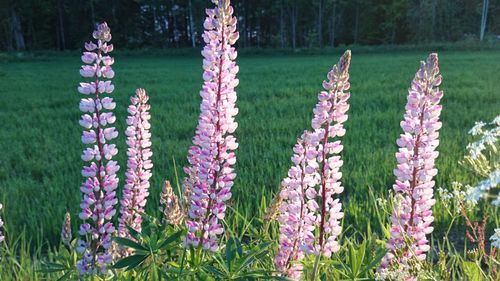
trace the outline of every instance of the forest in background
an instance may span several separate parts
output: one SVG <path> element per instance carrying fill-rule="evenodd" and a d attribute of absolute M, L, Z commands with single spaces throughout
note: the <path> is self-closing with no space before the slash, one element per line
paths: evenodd
<path fill-rule="evenodd" d="M 423 44 L 434 42 L 476 41 L 483 40 L 500 41 L 500 0 L 234 0 L 234 5 L 240 33 L 239 48 L 292 48 L 331 47 L 341 45 Z M 53 49 L 57 50 L 78 49 L 97 22 L 107 21 L 113 31 L 113 42 L 124 48 L 180 48 L 201 46 L 204 14 L 204 8 L 213 6 L 209 0 L 0 0 L 0 51 Z"/>

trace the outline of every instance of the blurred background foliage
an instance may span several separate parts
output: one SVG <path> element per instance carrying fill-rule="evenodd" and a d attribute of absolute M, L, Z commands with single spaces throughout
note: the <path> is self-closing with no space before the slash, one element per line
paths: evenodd
<path fill-rule="evenodd" d="M 480 41 L 498 42 L 500 37 L 500 0 L 234 0 L 233 4 L 239 21 L 238 26 L 241 36 L 237 48 L 304 48 L 346 45 L 425 44 L 436 42 Z M 142 48 L 146 47 L 163 48 L 200 47 L 205 8 L 213 6 L 209 0 L 0 0 L 0 51 L 52 49 L 56 50 L 79 49 L 97 22 L 106 21 L 111 26 L 114 38 L 113 42 L 124 48 Z"/>

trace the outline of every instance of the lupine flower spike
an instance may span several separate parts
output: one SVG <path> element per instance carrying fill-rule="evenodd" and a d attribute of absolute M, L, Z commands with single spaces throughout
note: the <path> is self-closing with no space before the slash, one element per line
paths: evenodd
<path fill-rule="evenodd" d="M 179 225 L 183 222 L 185 215 L 181 210 L 179 204 L 179 200 L 177 196 L 173 191 L 172 187 L 169 181 L 165 181 L 163 189 L 160 196 L 160 203 L 161 205 L 160 210 L 162 211 L 164 219 L 167 224 L 175 225 Z"/>
<path fill-rule="evenodd" d="M 340 181 L 342 174 L 339 170 L 343 163 L 339 154 L 343 148 L 340 140 L 334 140 L 346 134 L 343 124 L 347 119 L 348 101 L 350 93 L 346 92 L 350 88 L 348 71 L 351 57 L 350 51 L 346 51 L 339 61 L 328 74 L 328 80 L 323 82 L 324 90 L 318 96 L 319 100 L 314 110 L 314 117 L 312 121 L 313 132 L 305 131 L 295 146 L 292 161 L 295 165 L 288 171 L 288 177 L 282 182 L 282 190 L 280 194 L 283 200 L 279 219 L 280 225 L 280 249 L 275 260 L 278 269 L 285 275 L 295 280 L 299 280 L 301 276 L 302 266 L 299 262 L 306 254 L 319 255 L 329 257 L 340 249 L 337 238 L 341 231 L 340 220 L 342 219 L 341 204 L 334 196 L 342 193 L 343 189 Z"/>
<path fill-rule="evenodd" d="M 2 229 L 4 225 L 3 221 L 0 215 L 0 243 L 2 243 L 5 239 L 5 237 L 2 231 Z M 2 210 L 3 206 L 4 205 L 0 204 L 0 211 Z"/>
<path fill-rule="evenodd" d="M 299 262 L 303 259 L 304 254 L 301 248 L 304 238 L 304 222 L 307 212 L 307 207 L 305 203 L 305 190 L 307 185 L 312 184 L 316 184 L 317 180 L 310 174 L 305 173 L 308 160 L 305 155 L 313 149 L 305 140 L 310 136 L 310 132 L 305 131 L 301 138 L 298 139 L 294 149 L 294 154 L 292 158 L 293 165 L 288 172 L 288 177 L 283 180 L 281 191 L 279 195 L 282 199 L 282 203 L 280 207 L 280 214 L 278 218 L 280 225 L 279 250 L 275 258 L 275 262 L 278 270 L 284 275 L 295 280 L 300 280 L 302 273 L 303 266 Z"/>
<path fill-rule="evenodd" d="M 238 126 L 234 119 L 239 110 L 234 106 L 237 98 L 234 88 L 240 83 L 236 77 L 239 68 L 234 61 L 238 53 L 233 46 L 239 36 L 236 30 L 236 20 L 229 0 L 211 0 L 216 4 L 215 8 L 206 10 L 207 17 L 204 23 L 205 30 L 203 37 L 206 44 L 202 52 L 204 73 L 203 74 L 204 84 L 200 93 L 202 100 L 200 108 L 200 115 L 192 146 L 188 153 L 189 166 L 184 169 L 189 178 L 183 182 L 192 185 L 184 189 L 191 190 L 189 216 L 187 223 L 188 231 L 185 241 L 186 246 L 201 247 L 215 252 L 218 248 L 218 236 L 224 232 L 220 221 L 225 218 L 226 203 L 231 197 L 231 188 L 236 175 L 232 166 L 237 162 L 233 151 L 238 147 L 236 138 L 232 135 Z"/>
<path fill-rule="evenodd" d="M 393 213 L 391 217 L 392 226 L 390 232 L 391 236 L 386 245 L 388 251 L 381 264 L 379 272 L 382 276 L 391 271 L 391 266 L 404 267 L 404 271 L 408 273 L 404 280 L 417 280 L 413 271 L 419 268 L 412 269 L 412 265 L 418 264 L 426 258 L 426 253 L 430 248 L 426 236 L 433 231 L 432 223 L 434 219 L 432 215 L 432 207 L 436 201 L 433 197 L 433 188 L 435 184 L 433 178 L 438 172 L 435 166 L 435 160 L 438 156 L 436 149 L 439 143 L 439 131 L 441 124 L 439 117 L 442 107 L 439 103 L 444 93 L 438 87 L 443 79 L 439 72 L 437 54 L 433 53 L 421 65 L 410 87 L 408 97 L 404 119 L 401 123 L 403 131 L 397 141 L 400 150 L 396 153 L 397 167 L 394 171 L 396 181 L 393 187 L 397 197 L 395 201 Z"/>
<path fill-rule="evenodd" d="M 107 43 L 111 40 L 110 30 L 106 23 L 101 23 L 93 33 L 93 37 L 97 42 L 86 43 L 82 59 L 85 64 L 79 72 L 84 78 L 90 78 L 91 82 L 82 82 L 78 88 L 79 93 L 90 97 L 81 99 L 80 109 L 83 113 L 80 123 L 83 128 L 82 142 L 90 146 L 83 151 L 82 160 L 89 163 L 82 171 L 82 175 L 87 178 L 80 188 L 83 194 L 83 198 L 80 205 L 82 210 L 79 216 L 83 222 L 80 226 L 79 233 L 83 237 L 78 242 L 77 251 L 83 256 L 76 265 L 81 274 L 88 274 L 105 273 L 109 264 L 112 262 L 109 250 L 115 230 L 112 219 L 116 212 L 115 207 L 117 203 L 116 192 L 118 181 L 116 174 L 119 168 L 116 161 L 111 160 L 118 152 L 115 145 L 108 143 L 119 135 L 115 128 L 107 126 L 115 123 L 115 117 L 112 111 L 115 107 L 113 99 L 104 95 L 112 93 L 115 88 L 109 79 L 113 78 L 114 73 L 111 67 L 114 61 L 108 54 L 113 50 L 113 45 Z"/>
<path fill-rule="evenodd" d="M 149 98 L 144 89 L 136 89 L 136 95 L 130 98 L 131 104 L 128 108 L 127 128 L 125 133 L 127 137 L 127 144 L 128 148 L 127 152 L 128 158 L 127 164 L 126 179 L 121 200 L 121 204 L 118 233 L 120 237 L 130 238 L 127 225 L 139 233 L 141 230 L 141 215 L 144 211 L 149 191 L 150 184 L 149 181 L 152 175 L 151 171 L 153 164 L 150 159 L 152 155 L 151 147 L 150 120 L 150 106 L 148 103 Z"/>
<path fill-rule="evenodd" d="M 65 218 L 62 226 L 61 233 L 61 242 L 66 246 L 69 248 L 71 247 L 72 234 L 71 221 L 71 217 L 69 213 L 68 212 L 65 214 Z"/>

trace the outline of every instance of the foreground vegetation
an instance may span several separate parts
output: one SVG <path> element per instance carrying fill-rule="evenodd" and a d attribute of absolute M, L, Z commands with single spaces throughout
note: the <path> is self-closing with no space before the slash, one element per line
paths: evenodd
<path fill-rule="evenodd" d="M 76 217 L 79 199 L 80 169 L 72 164 L 80 161 L 80 129 L 75 126 L 79 113 L 76 106 L 79 99 L 75 92 L 79 62 L 76 58 L 58 56 L 39 61 L 10 62 L 0 69 L 0 93 L 6 106 L 0 117 L 2 124 L 0 143 L 3 153 L 0 164 L 1 200 L 4 204 L 7 237 L 18 237 L 22 240 L 8 239 L 11 259 L 0 270 L 1 279 L 35 279 L 45 275 L 35 271 L 42 259 L 51 256 L 59 245 L 59 232 L 66 210 Z M 239 128 L 236 134 L 240 142 L 235 187 L 228 222 L 232 234 L 245 245 L 250 245 L 259 237 L 276 238 L 276 225 L 263 222 L 263 213 L 286 174 L 293 144 L 303 128 L 308 126 L 313 106 L 324 74 L 337 59 L 337 55 L 327 56 L 294 56 L 274 57 L 244 56 L 239 59 L 241 83 L 238 88 Z M 339 261 L 346 261 L 351 270 L 356 249 L 363 244 L 367 253 L 375 253 L 383 246 L 384 228 L 388 223 L 388 216 L 377 202 L 377 198 L 386 198 L 393 181 L 395 140 L 400 131 L 399 124 L 406 99 L 406 90 L 417 66 L 415 62 L 425 57 L 425 53 L 401 53 L 354 56 L 351 68 L 351 99 L 350 120 L 346 124 L 347 133 L 344 139 L 343 168 L 345 227 L 343 246 Z M 149 57 L 119 56 L 115 67 L 116 76 L 117 128 L 123 133 L 126 101 L 137 86 L 147 85 L 151 105 L 154 163 L 151 194 L 146 213 L 159 215 L 158 209 L 159 196 L 164 179 L 181 180 L 185 158 L 198 113 L 200 77 L 191 74 L 200 72 L 198 57 Z M 465 153 L 468 129 L 478 120 L 492 121 L 498 107 L 497 73 L 500 69 L 498 52 L 441 52 L 440 57 L 444 82 L 442 87 L 446 94 L 443 103 L 440 157 L 437 161 L 437 186 L 450 189 L 453 181 L 473 183 L 478 180 L 471 171 L 457 163 Z M 467 270 L 456 253 L 466 252 L 463 222 L 448 214 L 439 202 L 434 208 L 436 224 L 430 260 L 440 260 L 437 249 L 445 233 L 454 247 L 445 247 L 449 258 L 441 270 L 451 269 L 451 276 L 458 278 Z M 471 215 L 473 219 L 488 215 L 491 221 L 498 220 L 498 210 L 482 203 Z M 264 254 L 261 263 L 272 264 L 272 254 Z M 125 150 L 124 138 L 118 140 L 119 149 Z M 332 271 L 342 270 L 342 264 L 333 264 Z M 118 159 L 122 164 L 125 160 L 122 153 Z M 365 262 L 375 258 L 367 256 Z M 492 232 L 492 224 L 486 230 Z"/>

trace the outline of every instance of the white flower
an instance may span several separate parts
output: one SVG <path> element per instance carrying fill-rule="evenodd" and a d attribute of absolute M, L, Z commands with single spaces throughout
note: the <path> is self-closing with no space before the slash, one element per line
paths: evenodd
<path fill-rule="evenodd" d="M 474 136 L 477 135 L 484 133 L 483 132 L 482 128 L 487 124 L 479 120 L 479 122 L 475 122 L 475 123 L 474 127 L 471 128 L 468 133 L 474 135 Z"/>
<path fill-rule="evenodd" d="M 489 174 L 488 178 L 479 182 L 477 186 L 473 187 L 471 186 L 467 186 L 466 195 L 466 200 L 470 203 L 475 204 L 483 197 L 492 189 L 497 187 L 500 182 L 500 170 L 495 170 Z M 492 202 L 494 206 L 500 205 L 500 195 L 497 199 Z"/>
<path fill-rule="evenodd" d="M 490 172 L 489 179 L 491 188 L 495 188 L 500 182 L 500 170 L 496 170 L 491 173 Z"/>
<path fill-rule="evenodd" d="M 495 124 L 499 126 L 500 126 L 500 115 L 496 116 L 495 118 L 490 124 L 494 125 Z"/>
<path fill-rule="evenodd" d="M 498 143 L 500 136 L 500 114 L 493 121 L 487 124 L 481 121 L 475 123 L 474 127 L 468 133 L 479 137 L 474 142 L 467 144 L 468 155 L 466 155 L 463 163 L 467 164 L 471 168 L 475 171 L 477 175 L 481 176 L 481 180 L 474 186 L 465 185 L 465 201 L 470 204 L 475 205 L 481 199 L 492 200 L 493 206 L 500 206 L 500 193 L 498 193 L 498 185 L 500 182 L 500 167 L 498 162 L 500 151 L 498 148 Z M 442 198 L 448 199 L 444 193 Z"/>
<path fill-rule="evenodd" d="M 479 157 L 482 153 L 482 151 L 486 149 L 486 146 L 484 145 L 484 141 L 483 139 L 479 140 L 479 141 L 471 143 L 467 145 L 467 149 L 469 150 L 470 157 L 473 159 L 478 159 Z"/>
<path fill-rule="evenodd" d="M 474 187 L 467 185 L 466 188 L 466 194 L 467 192 L 466 200 L 471 204 L 476 205 L 481 198 L 482 193 L 481 190 L 480 190 L 475 187 Z"/>
<path fill-rule="evenodd" d="M 483 139 L 482 139 L 484 143 L 490 145 L 490 146 L 494 146 L 497 141 L 497 135 L 498 137 L 496 130 L 488 130 L 490 131 L 486 131 L 483 136 Z"/>
<path fill-rule="evenodd" d="M 384 198 L 377 198 L 376 201 L 377 205 L 381 207 L 385 207 L 387 204 L 387 200 Z"/>
<path fill-rule="evenodd" d="M 499 207 L 500 205 L 500 192 L 499 192 L 496 199 L 492 201 L 492 205 L 496 207 Z"/>
<path fill-rule="evenodd" d="M 452 194 L 449 193 L 448 190 L 445 189 L 441 187 L 439 187 L 438 190 L 439 196 L 443 201 L 447 201 L 453 197 Z"/>
<path fill-rule="evenodd" d="M 500 249 L 500 228 L 496 228 L 495 230 L 495 234 L 491 236 L 490 241 L 492 241 L 492 246 Z"/>

